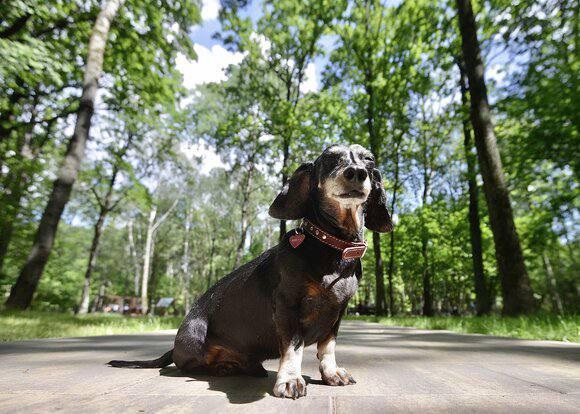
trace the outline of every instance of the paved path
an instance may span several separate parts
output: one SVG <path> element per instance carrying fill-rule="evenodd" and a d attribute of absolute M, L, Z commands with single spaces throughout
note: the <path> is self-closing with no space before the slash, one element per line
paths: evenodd
<path fill-rule="evenodd" d="M 580 345 L 543 341 L 526 341 L 476 335 L 463 335 L 442 331 L 425 331 L 406 328 L 392 328 L 374 324 L 346 321 L 341 328 L 337 353 L 338 363 L 348 368 L 358 382 L 354 386 L 330 387 L 320 384 L 314 346 L 304 351 L 303 373 L 309 383 L 308 396 L 295 401 L 277 399 L 271 395 L 277 364 L 275 360 L 267 363 L 269 378 L 185 376 L 174 368 L 144 370 L 116 369 L 105 366 L 105 362 L 114 358 L 132 359 L 156 357 L 171 347 L 175 332 L 16 342 L 0 344 L 0 413 L 72 412 L 139 413 L 164 412 L 170 413 L 275 412 L 344 413 L 391 412 L 542 413 L 557 412 L 580 413 Z"/>

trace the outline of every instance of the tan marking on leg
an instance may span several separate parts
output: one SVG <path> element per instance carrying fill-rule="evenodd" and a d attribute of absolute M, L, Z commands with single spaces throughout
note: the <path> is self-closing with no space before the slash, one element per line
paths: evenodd
<path fill-rule="evenodd" d="M 215 364 L 221 362 L 234 362 L 239 363 L 243 357 L 239 353 L 235 351 L 225 347 L 218 345 L 211 345 L 208 349 L 205 359 L 206 364 L 209 365 Z"/>

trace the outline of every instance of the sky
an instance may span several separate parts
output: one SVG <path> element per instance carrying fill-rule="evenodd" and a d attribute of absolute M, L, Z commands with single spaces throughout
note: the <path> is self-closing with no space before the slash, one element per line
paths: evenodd
<path fill-rule="evenodd" d="M 239 52 L 233 52 L 226 49 L 219 40 L 213 39 L 213 35 L 221 29 L 221 25 L 218 19 L 219 7 L 219 0 L 203 0 L 202 15 L 202 23 L 191 29 L 190 36 L 195 45 L 195 50 L 198 56 L 197 61 L 188 61 L 181 55 L 177 60 L 177 67 L 184 76 L 184 85 L 189 88 L 208 82 L 217 82 L 225 80 L 224 70 L 228 65 L 239 63 L 243 58 L 243 54 Z M 303 91 L 317 91 L 320 85 L 321 75 L 325 58 L 319 58 L 306 67 L 306 79 Z M 244 13 L 256 19 L 261 14 L 260 1 L 252 1 Z"/>

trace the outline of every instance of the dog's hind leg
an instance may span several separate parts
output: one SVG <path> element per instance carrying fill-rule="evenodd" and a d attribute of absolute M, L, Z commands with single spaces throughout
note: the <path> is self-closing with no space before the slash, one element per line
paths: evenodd
<path fill-rule="evenodd" d="M 238 352 L 222 345 L 213 344 L 208 346 L 205 359 L 210 374 L 218 376 L 223 376 L 234 375 L 243 373 L 247 358 Z"/>
<path fill-rule="evenodd" d="M 173 360 L 178 368 L 183 371 L 192 371 L 207 365 L 205 356 L 206 352 L 207 320 L 200 318 L 192 318 L 183 322 L 179 329 L 175 339 L 173 355 Z"/>

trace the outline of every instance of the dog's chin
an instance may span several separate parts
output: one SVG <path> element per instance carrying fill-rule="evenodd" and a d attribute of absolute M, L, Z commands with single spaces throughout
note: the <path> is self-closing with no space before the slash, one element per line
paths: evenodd
<path fill-rule="evenodd" d="M 354 185 L 350 183 L 346 183 L 341 179 L 330 179 L 323 183 L 323 192 L 324 196 L 331 199 L 335 202 L 344 207 L 351 207 L 363 204 L 367 199 L 370 193 L 370 180 L 368 179 L 358 185 Z"/>
<path fill-rule="evenodd" d="M 342 192 L 332 195 L 332 198 L 336 200 L 339 203 L 343 205 L 357 205 L 362 204 L 366 201 L 368 197 L 368 193 L 360 190 L 350 190 L 348 191 Z"/>

